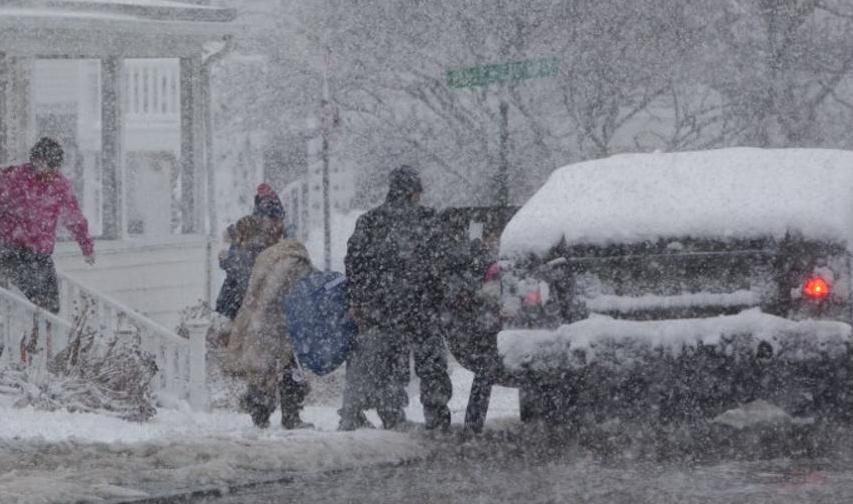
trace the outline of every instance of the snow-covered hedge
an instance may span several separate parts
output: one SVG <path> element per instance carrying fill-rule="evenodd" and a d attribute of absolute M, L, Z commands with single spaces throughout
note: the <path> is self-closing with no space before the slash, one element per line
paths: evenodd
<path fill-rule="evenodd" d="M 138 341 L 124 341 L 116 337 L 109 339 L 91 329 L 86 323 L 89 314 L 83 309 L 83 315 L 76 317 L 68 346 L 46 363 L 47 379 L 38 379 L 41 355 L 34 355 L 31 362 L 0 367 L 0 394 L 9 395 L 15 398 L 15 407 L 29 406 L 46 411 L 65 410 L 72 412 L 96 412 L 132 421 L 145 421 L 156 415 L 151 384 L 158 369 L 153 356 L 142 350 Z"/>

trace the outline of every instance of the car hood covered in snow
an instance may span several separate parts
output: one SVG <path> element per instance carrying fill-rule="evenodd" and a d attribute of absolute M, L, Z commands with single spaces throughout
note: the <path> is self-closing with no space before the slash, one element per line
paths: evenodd
<path fill-rule="evenodd" d="M 627 154 L 570 165 L 556 170 L 542 188 L 528 201 L 508 224 L 501 239 L 502 257 L 512 257 L 530 253 L 542 255 L 565 238 L 567 245 L 633 243 L 672 237 L 717 238 L 782 237 L 791 232 L 813 239 L 849 243 L 853 224 L 853 152 L 823 149 L 779 149 L 733 148 L 707 151 L 675 153 Z"/>

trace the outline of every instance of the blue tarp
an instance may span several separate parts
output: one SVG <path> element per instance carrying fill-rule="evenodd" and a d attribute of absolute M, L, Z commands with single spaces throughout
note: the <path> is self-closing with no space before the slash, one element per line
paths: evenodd
<path fill-rule="evenodd" d="M 319 375 L 324 375 L 336 369 L 345 361 L 357 332 L 357 326 L 349 315 L 346 297 L 347 280 L 343 274 L 336 272 L 312 272 L 301 280 L 297 284 L 285 298 L 283 303 L 288 325 L 288 332 L 297 357 L 302 366 Z"/>

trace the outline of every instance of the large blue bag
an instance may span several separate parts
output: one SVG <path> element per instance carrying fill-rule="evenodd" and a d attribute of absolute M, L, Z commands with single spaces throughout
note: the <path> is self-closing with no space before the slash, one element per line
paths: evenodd
<path fill-rule="evenodd" d="M 318 272 L 310 273 L 298 282 L 283 301 L 289 336 L 297 358 L 301 365 L 319 375 L 324 375 L 338 368 L 346 359 L 357 332 L 357 326 L 349 314 L 346 296 L 347 277 L 337 272 Z"/>

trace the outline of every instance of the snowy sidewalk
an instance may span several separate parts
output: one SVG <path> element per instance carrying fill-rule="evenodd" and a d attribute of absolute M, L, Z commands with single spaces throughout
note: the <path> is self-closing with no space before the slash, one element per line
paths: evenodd
<path fill-rule="evenodd" d="M 229 485 L 297 472 L 329 471 L 377 464 L 398 463 L 427 456 L 432 448 L 423 437 L 377 429 L 368 429 L 344 433 L 335 431 L 338 420 L 335 405 L 308 406 L 303 413 L 304 419 L 315 424 L 315 430 L 286 431 L 278 426 L 278 413 L 272 419 L 273 427 L 262 432 L 252 426 L 248 415 L 222 411 L 200 413 L 187 410 L 163 410 L 149 423 L 135 424 L 100 415 L 36 411 L 30 408 L 16 409 L 0 397 L 0 502 L 7 504 L 21 503 L 98 502 Z M 455 423 L 462 423 L 472 376 L 457 367 L 453 372 L 454 394 L 451 406 Z M 496 388 L 494 393 L 489 418 L 517 417 L 517 397 L 514 390 Z M 423 421 L 419 401 L 413 393 L 408 413 L 412 420 Z M 371 421 L 379 423 L 374 414 L 368 414 Z"/>

